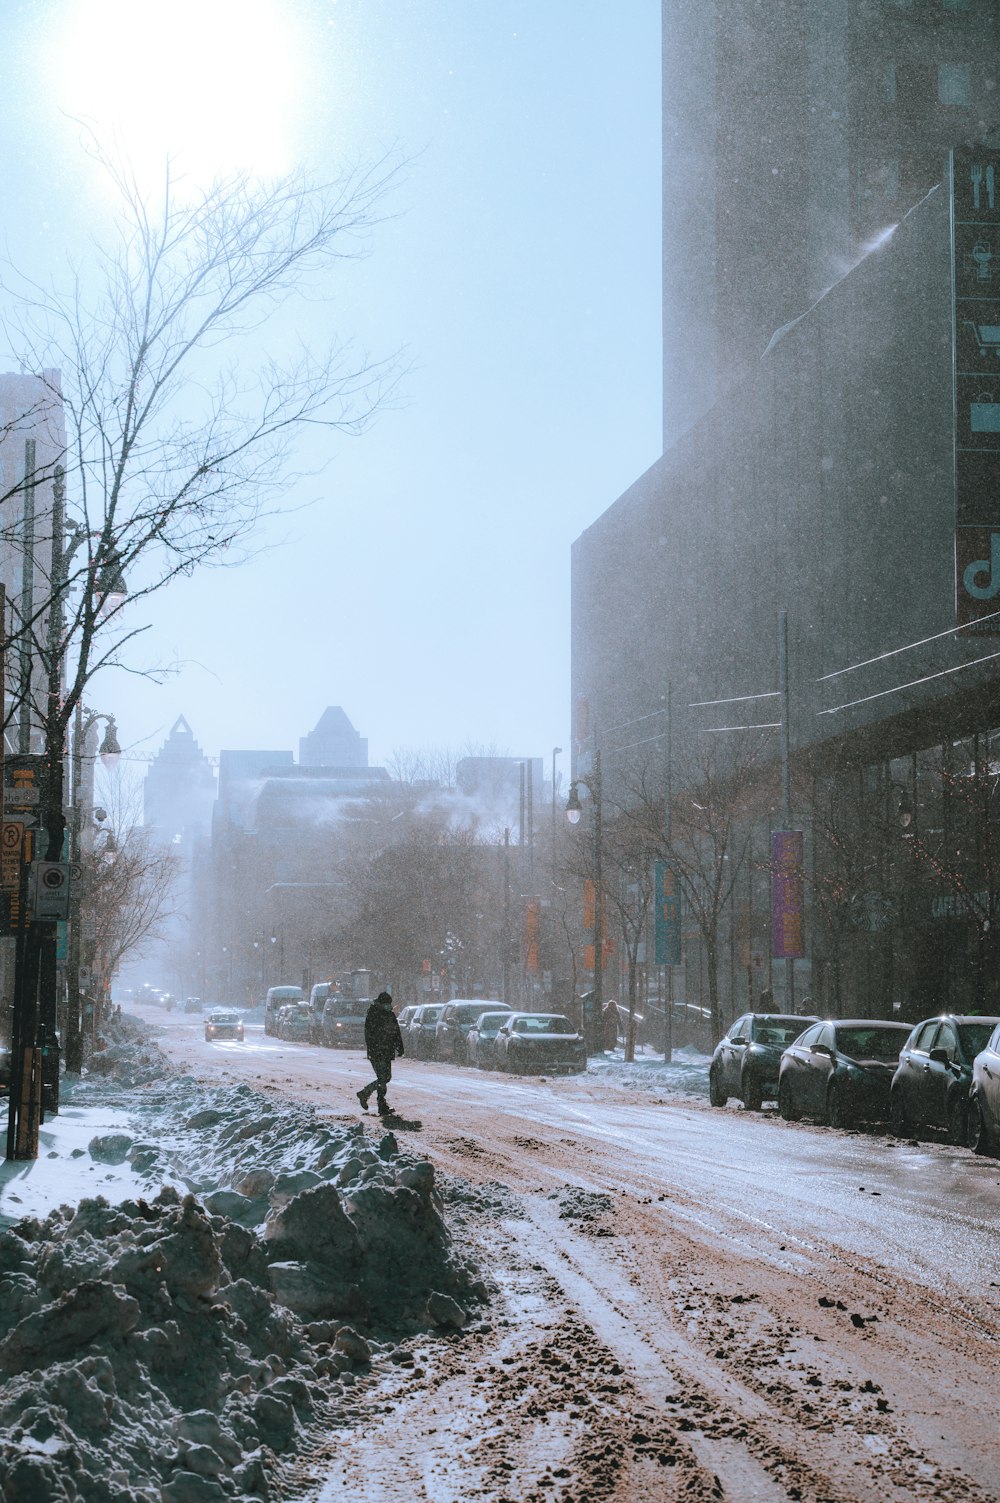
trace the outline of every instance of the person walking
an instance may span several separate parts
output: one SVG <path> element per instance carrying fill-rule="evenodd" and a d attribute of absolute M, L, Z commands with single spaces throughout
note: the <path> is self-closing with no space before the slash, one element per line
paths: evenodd
<path fill-rule="evenodd" d="M 366 1111 L 372 1092 L 377 1094 L 377 1109 L 380 1115 L 389 1115 L 391 1111 L 386 1099 L 387 1084 L 391 1078 L 392 1059 L 404 1053 L 402 1038 L 389 993 L 382 991 L 368 1008 L 365 1019 L 365 1041 L 367 1057 L 375 1069 L 375 1079 L 356 1093 L 362 1107 Z"/>

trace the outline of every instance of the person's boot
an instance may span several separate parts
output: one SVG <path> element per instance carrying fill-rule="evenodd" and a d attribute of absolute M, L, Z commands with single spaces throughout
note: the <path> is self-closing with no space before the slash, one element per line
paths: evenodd
<path fill-rule="evenodd" d="M 367 1110 L 367 1108 L 369 1097 L 369 1091 L 363 1087 L 356 1093 L 363 1110 Z"/>
<path fill-rule="evenodd" d="M 378 1097 L 377 1110 L 379 1115 L 386 1116 L 392 1114 L 392 1110 L 388 1104 L 385 1097 Z"/>

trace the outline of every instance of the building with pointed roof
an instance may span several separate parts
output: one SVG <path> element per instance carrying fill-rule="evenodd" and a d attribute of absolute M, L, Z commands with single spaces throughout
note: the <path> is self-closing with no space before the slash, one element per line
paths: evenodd
<path fill-rule="evenodd" d="M 316 767 L 368 767 L 368 740 L 358 734 L 341 706 L 328 706 L 312 731 L 300 739 L 299 765 L 303 768 Z"/>
<path fill-rule="evenodd" d="M 209 759 L 199 746 L 185 717 L 181 714 L 174 723 L 167 738 L 154 758 L 144 781 L 144 824 L 164 842 L 189 848 L 194 839 L 210 834 L 215 793 L 215 771 Z"/>

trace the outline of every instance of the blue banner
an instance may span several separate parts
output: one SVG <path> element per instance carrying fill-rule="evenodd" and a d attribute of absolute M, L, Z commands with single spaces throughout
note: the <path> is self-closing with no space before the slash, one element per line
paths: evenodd
<path fill-rule="evenodd" d="M 674 870 L 662 862 L 656 862 L 654 869 L 655 893 L 655 965 L 678 965 L 682 964 L 681 943 L 681 896 Z"/>

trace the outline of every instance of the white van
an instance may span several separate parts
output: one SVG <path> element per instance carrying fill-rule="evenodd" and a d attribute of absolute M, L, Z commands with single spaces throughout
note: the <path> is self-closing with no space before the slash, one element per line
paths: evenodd
<path fill-rule="evenodd" d="M 307 1001 L 302 987 L 291 985 L 280 985 L 271 988 L 267 991 L 265 1004 L 264 1031 L 266 1035 L 276 1036 L 276 1020 L 279 1009 L 287 1004 Z"/>

